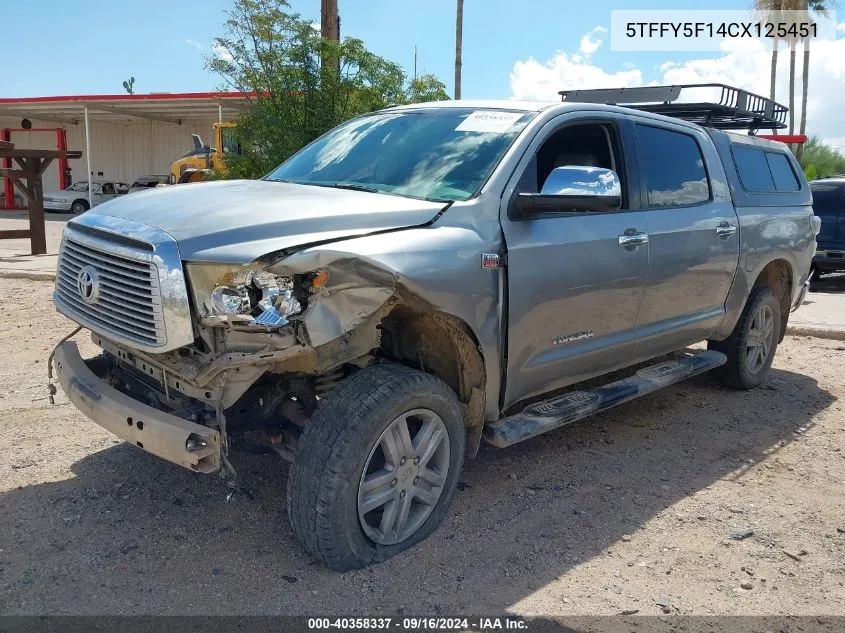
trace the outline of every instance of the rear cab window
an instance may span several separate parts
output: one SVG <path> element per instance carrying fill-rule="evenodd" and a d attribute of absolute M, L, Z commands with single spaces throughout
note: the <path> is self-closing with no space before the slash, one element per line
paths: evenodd
<path fill-rule="evenodd" d="M 702 153 L 698 143 L 694 137 L 688 134 L 644 124 L 636 124 L 646 175 L 648 203 L 648 208 L 674 207 L 689 206 L 703 203 L 711 200 L 711 191 Z"/>
<path fill-rule="evenodd" d="M 801 186 L 789 160 L 784 153 L 773 150 L 768 150 L 757 147 L 733 143 L 732 148 L 733 156 L 740 181 L 744 190 L 749 193 L 795 192 L 800 190 Z"/>

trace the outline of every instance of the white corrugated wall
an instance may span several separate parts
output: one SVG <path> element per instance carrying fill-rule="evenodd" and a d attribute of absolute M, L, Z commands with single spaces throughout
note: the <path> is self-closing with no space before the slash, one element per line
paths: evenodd
<path fill-rule="evenodd" d="M 95 114 L 90 112 L 91 167 L 95 179 L 105 179 L 131 183 L 136 177 L 152 174 L 167 174 L 171 163 L 192 148 L 191 135 L 195 133 L 200 135 L 205 143 L 214 145 L 214 135 L 212 125 L 216 118 L 204 120 L 185 120 L 179 125 L 142 119 L 133 119 L 129 122 L 113 123 L 94 119 Z M 17 147 L 33 149 L 56 149 L 56 134 L 44 132 L 31 133 L 12 132 L 12 140 Z M 77 125 L 62 125 L 52 122 L 42 121 L 32 118 L 33 127 L 64 127 L 67 131 L 68 149 L 85 151 L 85 129 L 82 121 Z M 86 180 L 86 159 L 83 154 L 82 159 L 70 161 L 73 181 Z M 45 191 L 58 188 L 58 169 L 56 161 L 43 177 Z M 20 128 L 20 118 L 0 117 L 0 128 Z"/>

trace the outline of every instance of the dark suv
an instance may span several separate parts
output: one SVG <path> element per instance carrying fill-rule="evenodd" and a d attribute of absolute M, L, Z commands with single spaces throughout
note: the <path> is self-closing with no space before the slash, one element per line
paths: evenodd
<path fill-rule="evenodd" d="M 810 183 L 813 199 L 813 206 L 814 212 L 821 220 L 821 229 L 817 237 L 817 251 L 812 262 L 814 272 L 813 278 L 818 279 L 821 274 L 845 270 L 845 175 L 817 180 Z"/>

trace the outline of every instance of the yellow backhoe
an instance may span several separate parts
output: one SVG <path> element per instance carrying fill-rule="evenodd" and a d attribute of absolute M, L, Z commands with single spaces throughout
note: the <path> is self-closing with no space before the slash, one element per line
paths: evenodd
<path fill-rule="evenodd" d="M 203 181 L 210 172 L 224 173 L 225 169 L 223 155 L 233 153 L 238 155 L 243 153 L 242 148 L 235 131 L 237 124 L 233 122 L 219 122 L 213 124 L 215 135 L 215 146 L 211 147 L 204 144 L 200 136 L 196 134 L 192 135 L 194 145 L 192 149 L 177 160 L 172 163 L 170 170 L 170 184 L 177 184 Z"/>

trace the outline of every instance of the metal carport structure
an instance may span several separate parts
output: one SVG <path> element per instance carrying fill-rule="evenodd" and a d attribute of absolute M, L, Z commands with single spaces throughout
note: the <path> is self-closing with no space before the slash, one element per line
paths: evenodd
<path fill-rule="evenodd" d="M 0 121 L 9 121 L 8 127 L 18 128 L 23 119 L 56 124 L 71 132 L 78 129 L 74 140 L 68 140 L 68 146 L 74 149 L 83 144 L 90 201 L 94 177 L 91 135 L 91 126 L 95 123 L 112 126 L 121 126 L 124 131 L 137 122 L 147 122 L 156 129 L 160 126 L 172 127 L 180 132 L 175 137 L 189 140 L 191 134 L 213 121 L 234 120 L 248 104 L 254 93 L 229 92 L 201 92 L 197 93 L 161 93 L 109 95 L 89 95 L 13 98 L 0 98 Z M 170 161 L 178 157 L 169 147 Z"/>

